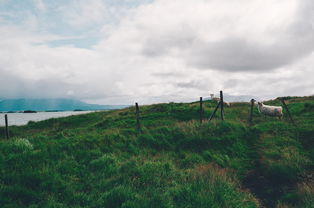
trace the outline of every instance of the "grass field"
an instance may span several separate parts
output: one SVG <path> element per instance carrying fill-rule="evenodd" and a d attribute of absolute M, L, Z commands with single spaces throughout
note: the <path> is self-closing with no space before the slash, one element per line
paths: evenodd
<path fill-rule="evenodd" d="M 0 128 L 0 208 L 29 207 L 33 208 L 46 207 L 56 208 L 67 207 L 107 207 L 111 208 L 120 207 L 126 208 L 147 207 L 177 207 L 194 208 L 211 207 L 215 208 L 224 207 L 279 207 L 314 207 L 314 97 L 287 97 L 286 102 L 297 125 L 292 125 L 285 114 L 283 121 L 259 115 L 255 107 L 253 125 L 249 125 L 248 120 L 250 107 L 249 103 L 232 103 L 231 107 L 225 107 L 225 121 L 220 121 L 218 112 L 215 119 L 210 122 L 199 123 L 199 103 L 174 103 L 140 106 L 142 132 L 137 133 L 135 126 L 135 108 L 100 112 L 30 123 L 25 126 L 10 126 L 11 140 L 5 140 L 4 128 Z M 204 104 L 206 119 L 217 104 L 207 100 Z M 266 102 L 266 104 L 281 105 L 278 99 Z"/>

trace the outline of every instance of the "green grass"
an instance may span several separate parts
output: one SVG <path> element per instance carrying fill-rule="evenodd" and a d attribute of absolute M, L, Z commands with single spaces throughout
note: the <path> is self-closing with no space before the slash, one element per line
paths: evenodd
<path fill-rule="evenodd" d="M 297 125 L 291 125 L 285 111 L 284 121 L 280 121 L 275 118 L 261 116 L 255 107 L 253 125 L 248 124 L 248 119 L 250 107 L 249 103 L 232 103 L 231 107 L 225 107 L 225 121 L 220 121 L 218 112 L 214 120 L 200 124 L 198 120 L 199 110 L 199 103 L 175 103 L 140 106 L 142 131 L 137 133 L 134 108 L 86 114 L 37 122 L 29 122 L 28 126 L 10 126 L 11 140 L 4 139 L 4 128 L 0 127 L 0 207 L 8 208 L 19 207 L 124 207 L 192 207 L 314 207 L 314 97 L 287 97 L 287 104 Z M 208 118 L 215 106 L 215 102 L 205 101 L 205 117 Z M 266 102 L 268 104 L 281 105 L 278 99 Z"/>

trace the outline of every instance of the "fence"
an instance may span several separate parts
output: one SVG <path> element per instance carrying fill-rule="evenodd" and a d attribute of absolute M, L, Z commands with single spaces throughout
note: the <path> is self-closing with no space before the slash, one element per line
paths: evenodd
<path fill-rule="evenodd" d="M 220 116 L 221 120 L 225 120 L 224 103 L 223 95 L 223 91 L 220 91 L 220 97 L 218 102 L 214 110 L 211 114 L 208 120 L 209 123 L 215 116 L 218 109 L 220 108 Z M 202 123 L 204 119 L 204 108 L 203 99 L 201 96 L 200 99 L 199 104 L 200 102 L 199 109 L 199 119 L 200 123 Z M 253 123 L 253 110 L 255 102 L 255 100 L 253 99 L 251 99 L 250 104 L 249 116 L 248 121 L 251 126 Z M 288 115 L 291 123 L 295 125 L 295 123 L 287 106 L 284 100 L 285 99 L 280 98 L 280 100 Z M 136 104 L 136 124 L 137 122 L 136 129 L 139 131 L 141 131 L 140 125 L 139 112 L 139 107 L 137 102 Z"/>
<path fill-rule="evenodd" d="M 216 106 L 214 110 L 210 115 L 208 121 L 209 122 L 214 118 L 218 109 L 220 108 L 220 117 L 223 122 L 225 119 L 224 104 L 223 91 L 220 91 L 220 97 L 216 99 L 218 101 Z M 140 119 L 141 121 L 140 114 L 140 109 L 138 104 L 136 101 L 135 106 L 135 113 L 136 125 L 136 129 L 138 133 L 141 132 L 141 124 Z M 200 97 L 199 106 L 199 121 L 201 124 L 204 120 L 204 106 L 203 97 Z M 253 123 L 253 109 L 255 101 L 254 99 L 251 99 L 250 104 L 250 108 L 248 121 L 251 126 Z M 284 99 L 280 99 L 281 102 L 289 117 L 291 123 L 295 125 L 295 123 L 289 110 L 288 107 L 285 102 Z M 5 136 L 8 140 L 10 136 L 9 131 L 8 116 L 9 115 L 5 114 Z"/>

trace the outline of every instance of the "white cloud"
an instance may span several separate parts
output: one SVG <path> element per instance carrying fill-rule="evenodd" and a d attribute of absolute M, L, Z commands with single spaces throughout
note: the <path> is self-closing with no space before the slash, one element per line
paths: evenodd
<path fill-rule="evenodd" d="M 309 80 L 308 75 L 313 75 L 313 70 L 298 69 L 298 64 L 302 63 L 303 57 L 308 57 L 314 49 L 314 36 L 310 36 L 312 28 L 308 27 L 309 19 L 305 18 L 310 7 L 304 7 L 296 1 L 247 1 L 246 4 L 232 3 L 225 1 L 169 1 L 162 0 L 140 7 L 133 16 L 123 21 L 115 30 L 111 31 L 110 37 L 102 42 L 95 49 L 105 54 L 110 54 L 121 61 L 116 65 L 129 76 L 131 69 L 133 74 L 138 79 L 135 84 L 124 80 L 126 90 L 137 92 L 138 98 L 153 95 L 164 96 L 165 100 L 172 99 L 169 92 L 175 93 L 180 97 L 190 97 L 198 93 L 200 95 L 209 91 L 217 91 L 224 88 L 234 94 L 254 94 L 266 97 L 277 96 L 286 93 L 306 94 L 312 92 L 297 90 L 296 80 Z M 175 72 L 185 74 L 185 77 L 176 76 L 172 77 L 157 77 L 152 74 L 162 72 L 166 74 Z M 228 88 L 225 84 L 231 80 L 237 80 L 237 85 Z M 299 26 L 304 28 L 307 32 L 303 34 L 297 33 Z M 313 84 L 307 84 L 306 89 L 314 89 Z M 289 73 L 294 75 L 289 79 L 284 76 Z M 201 71 L 197 68 L 204 68 L 208 71 Z M 312 67 L 314 63 L 309 63 Z M 196 90 L 195 86 L 200 86 Z"/>
<path fill-rule="evenodd" d="M 271 69 L 276 68 L 289 63 L 309 53 L 313 48 L 314 36 L 309 36 L 310 28 L 305 34 L 299 34 L 295 33 L 295 27 L 299 27 L 300 23 L 305 24 L 307 20 L 298 21 L 299 16 L 303 10 L 295 1 L 266 1 L 271 3 L 265 3 L 258 0 L 242 3 L 226 1 L 201 1 L 193 2 L 189 0 L 179 1 L 170 1 L 160 0 L 151 5 L 140 8 L 133 19 L 125 22 L 124 29 L 128 27 L 131 36 L 135 34 L 138 37 L 133 37 L 136 41 L 141 42 L 143 49 L 143 54 L 150 56 L 163 56 L 176 55 L 185 59 L 186 63 L 199 68 L 224 70 L 231 71 Z"/>
<path fill-rule="evenodd" d="M 0 97 L 16 96 L 33 97 L 73 97 L 94 102 L 128 104 L 138 101 L 142 103 L 195 100 L 200 96 L 208 96 L 210 92 L 217 92 L 222 88 L 229 94 L 248 94 L 264 98 L 286 95 L 306 95 L 314 93 L 314 84 L 311 79 L 314 75 L 314 40 L 312 23 L 313 19 L 312 9 L 314 5 L 311 1 L 283 0 L 247 0 L 234 2 L 218 0 L 198 0 L 159 0 L 133 8 L 123 14 L 117 23 L 108 25 L 107 21 L 112 8 L 100 0 L 86 1 L 76 0 L 72 7 L 63 6 L 62 11 L 66 21 L 75 26 L 85 28 L 95 24 L 102 24 L 105 35 L 100 42 L 88 50 L 67 45 L 52 48 L 43 43 L 63 37 L 29 31 L 24 27 L 0 26 L 0 64 L 1 82 L 6 84 L 11 91 L 0 90 Z"/>

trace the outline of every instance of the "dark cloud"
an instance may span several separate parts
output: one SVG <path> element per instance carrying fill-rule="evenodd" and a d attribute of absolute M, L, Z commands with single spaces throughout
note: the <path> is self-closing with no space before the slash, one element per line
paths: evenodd
<path fill-rule="evenodd" d="M 261 70 L 265 70 L 275 68 L 287 63 L 284 55 L 279 53 L 273 48 L 265 48 L 259 47 L 247 42 L 245 39 L 235 38 L 230 38 L 218 42 L 208 43 L 199 43 L 197 47 L 196 45 L 193 49 L 189 54 L 189 58 L 187 60 L 188 64 L 203 69 L 215 69 L 229 71 L 240 71 Z"/>
<path fill-rule="evenodd" d="M 215 69 L 227 71 L 260 71 L 271 70 L 286 65 L 290 64 L 310 53 L 314 48 L 314 37 L 303 37 L 305 38 L 296 37 L 292 37 L 287 40 L 278 40 L 278 42 L 269 46 L 262 46 L 257 43 L 251 43 L 242 38 L 232 38 L 223 40 L 218 42 L 208 43 L 200 43 L 189 52 L 189 57 L 187 60 L 188 64 L 204 69 Z"/>
<path fill-rule="evenodd" d="M 273 39 L 270 43 L 266 43 L 254 37 L 246 36 L 236 36 L 232 33 L 223 39 L 212 41 L 205 40 L 198 35 L 200 34 L 187 25 L 183 24 L 179 24 L 175 26 L 177 29 L 173 28 L 165 31 L 149 35 L 145 42 L 142 53 L 148 57 L 163 56 L 172 56 L 175 50 L 175 55 L 183 59 L 188 66 L 203 69 L 207 69 L 231 72 L 246 71 L 262 72 L 271 70 L 288 65 L 310 54 L 314 49 L 314 2 L 309 0 L 300 2 L 296 11 L 296 16 L 293 22 L 285 28 L 285 26 L 277 25 L 280 33 L 273 32 Z M 271 31 L 273 29 L 267 28 Z"/>
<path fill-rule="evenodd" d="M 1 71 L 0 83 L 1 83 L 0 93 L 0 97 L 7 98 L 50 98 L 63 97 L 70 96 L 66 94 L 68 90 L 74 87 L 58 80 L 51 80 L 47 79 L 41 80 L 31 80 L 8 73 L 10 72 Z"/>
<path fill-rule="evenodd" d="M 314 29 L 312 23 L 314 12 L 314 2 L 306 0 L 298 5 L 298 7 L 295 20 L 286 30 L 284 35 L 279 35 L 277 38 L 275 33 L 274 35 L 276 41 L 270 45 L 264 45 L 258 42 L 251 42 L 247 41 L 246 37 L 231 37 L 218 42 L 208 43 L 200 43 L 191 51 L 190 55 L 191 59 L 188 60 L 189 63 L 200 68 L 209 69 L 213 68 L 215 69 L 227 71 L 265 71 L 275 69 L 292 63 L 309 54 L 314 51 Z"/>

